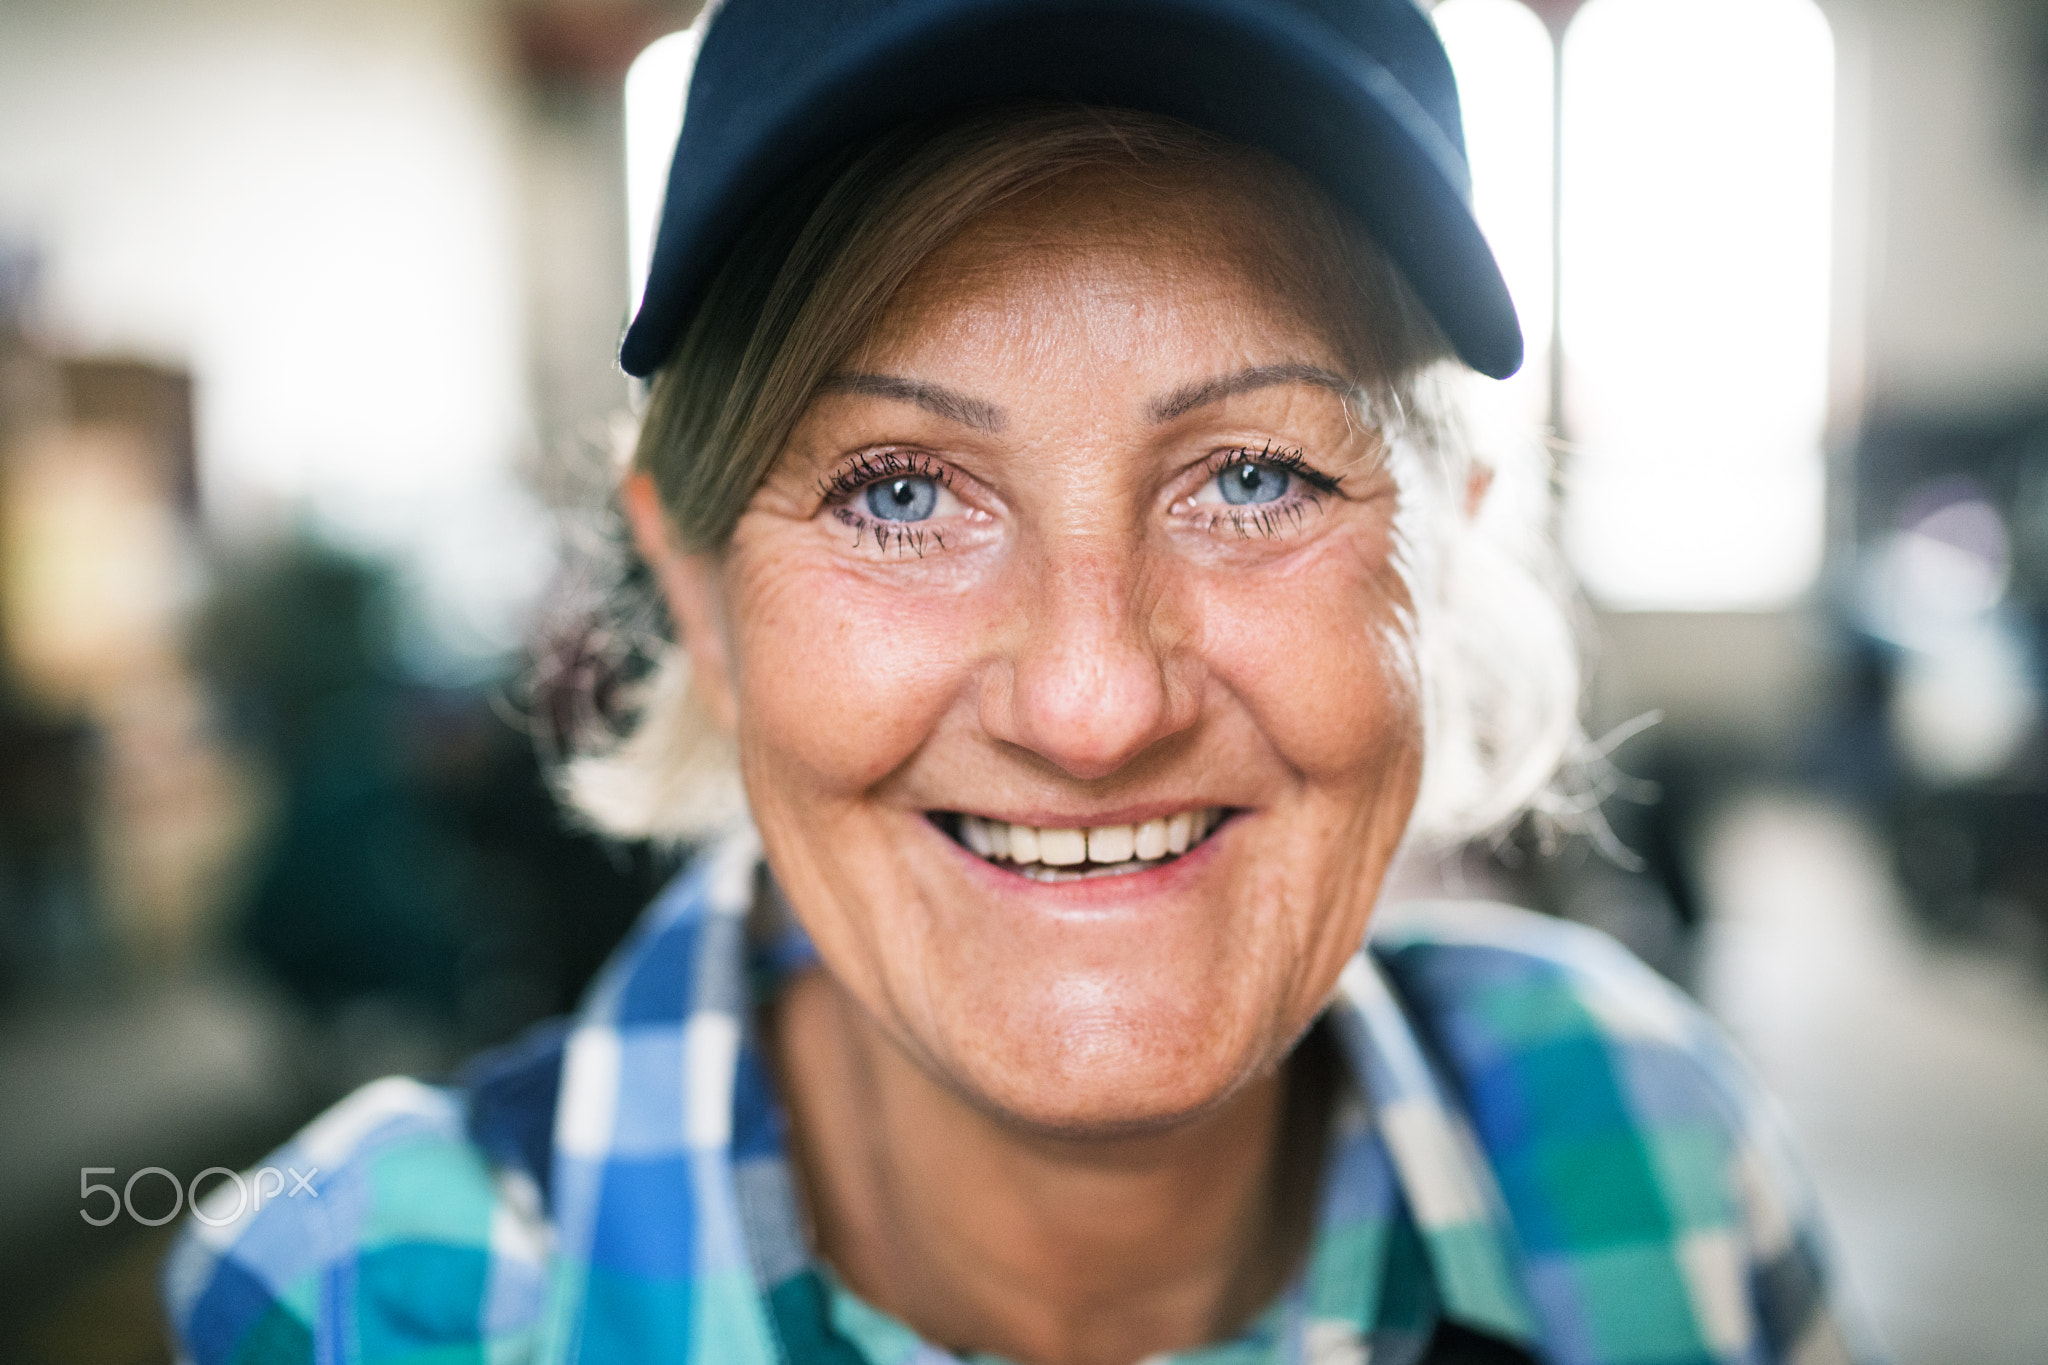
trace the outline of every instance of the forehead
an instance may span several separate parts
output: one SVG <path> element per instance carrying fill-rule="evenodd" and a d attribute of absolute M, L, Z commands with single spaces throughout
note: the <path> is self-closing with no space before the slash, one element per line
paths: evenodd
<path fill-rule="evenodd" d="M 1099 341 L 1147 345 L 1188 340 L 1178 332 L 1196 316 L 1213 344 L 1310 341 L 1320 360 L 1355 374 L 1362 318 L 1335 222 L 1305 197 L 1315 193 L 1261 167 L 1221 163 L 1154 166 L 1079 167 L 981 213 L 917 266 L 894 297 L 862 349 L 869 358 L 949 347 L 1000 332 L 1014 344 L 1050 312 L 1083 326 Z"/>

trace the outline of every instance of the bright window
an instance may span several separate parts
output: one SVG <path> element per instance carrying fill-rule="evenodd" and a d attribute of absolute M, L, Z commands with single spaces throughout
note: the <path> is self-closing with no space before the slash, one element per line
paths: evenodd
<path fill-rule="evenodd" d="M 1480 221 L 1502 262 L 1530 340 L 1530 372 L 1504 388 L 1512 412 L 1556 421 L 1570 440 L 1561 534 L 1588 592 L 1606 605 L 1626 609 L 1754 609 L 1785 603 L 1812 585 L 1822 552 L 1832 184 L 1833 46 L 1827 24 L 1812 0 L 1590 0 L 1569 26 L 1563 46 L 1563 195 L 1553 216 L 1553 53 L 1546 28 L 1520 0 L 1445 0 L 1434 12 L 1460 82 Z M 1564 365 L 1563 411 L 1549 411 L 1547 365 Z M 1562 311 L 1563 360 L 1548 356 L 1552 299 Z M 1561 231 L 1562 253 L 1552 294 L 1552 223 Z"/>
<path fill-rule="evenodd" d="M 636 307 L 643 293 L 673 154 L 683 119 L 685 97 L 700 38 L 695 29 L 668 34 L 654 42 L 635 59 L 624 82 L 624 113 L 630 298 Z"/>
<path fill-rule="evenodd" d="M 1552 325 L 1553 255 L 1554 48 L 1546 27 L 1520 0 L 1446 0 L 1432 14 L 1450 55 L 1460 90 L 1469 160 L 1473 169 L 1476 214 L 1508 282 L 1528 342 L 1528 363 L 1504 388 L 1509 411 L 1525 424 L 1548 420 L 1548 347 Z"/>
<path fill-rule="evenodd" d="M 1823 535 L 1822 438 L 1827 399 L 1832 171 L 1833 49 L 1829 28 L 1812 0 L 1590 0 L 1566 33 L 1563 57 L 1562 324 L 1567 381 L 1565 423 L 1573 444 L 1563 528 L 1565 546 L 1591 595 L 1616 608 L 1741 609 L 1781 605 L 1810 587 L 1820 566 Z"/>

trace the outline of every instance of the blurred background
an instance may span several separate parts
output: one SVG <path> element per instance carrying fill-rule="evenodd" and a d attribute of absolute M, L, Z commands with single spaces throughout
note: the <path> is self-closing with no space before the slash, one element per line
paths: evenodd
<path fill-rule="evenodd" d="M 169 1360 L 152 1285 L 181 1186 L 211 1166 L 245 1167 L 345 1089 L 389 1070 L 441 1075 L 468 1053 L 566 1008 L 665 871 L 661 858 L 579 836 L 553 810 L 538 758 L 561 728 L 528 680 L 562 662 L 550 625 L 629 393 L 611 359 L 643 262 L 692 52 L 686 0 L 9 0 L 0 5 L 0 1362 L 129 1365 Z M 1779 1096 L 1809 1155 L 1849 1277 L 1901 1364 L 2048 1362 L 2048 119 L 2048 7 L 2039 0 L 1443 0 L 1435 9 L 1464 85 L 1479 204 L 1533 341 L 1529 370 L 1490 394 L 1498 421 L 1555 433 L 1562 542 L 1593 606 L 1592 732 L 1612 748 L 1614 852 L 1526 832 L 1408 874 L 1516 899 L 1614 931 L 1728 1022 Z"/>

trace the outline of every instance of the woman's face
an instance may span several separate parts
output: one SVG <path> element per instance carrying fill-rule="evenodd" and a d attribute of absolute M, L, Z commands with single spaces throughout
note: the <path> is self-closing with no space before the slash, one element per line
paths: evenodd
<path fill-rule="evenodd" d="M 954 1092 L 999 1118 L 1042 1132 L 1105 1133 L 1166 1124 L 1205 1111 L 1277 1064 L 1318 1012 L 1359 939 L 1414 800 L 1422 753 L 1412 594 L 1397 533 L 1397 478 L 1381 440 L 1350 417 L 1342 390 L 1355 377 L 1305 245 L 1245 186 L 1214 175 L 1084 173 L 988 215 L 921 265 L 867 343 L 810 406 L 720 558 L 677 562 L 663 576 L 690 632 L 699 678 L 736 726 L 746 787 L 774 869 L 833 975 L 891 1042 Z"/>

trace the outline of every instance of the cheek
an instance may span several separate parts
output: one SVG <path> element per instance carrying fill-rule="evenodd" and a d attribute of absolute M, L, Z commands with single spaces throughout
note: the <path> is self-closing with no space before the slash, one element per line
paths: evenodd
<path fill-rule="evenodd" d="M 1293 769 L 1311 778 L 1344 781 L 1384 770 L 1393 757 L 1422 743 L 1422 697 L 1409 589 L 1397 568 L 1387 537 L 1372 531 L 1327 538 L 1280 575 L 1242 580 L 1225 575 L 1205 588 L 1202 633 L 1211 669 L 1255 716 L 1261 732 Z"/>
<path fill-rule="evenodd" d="M 854 795 L 874 787 L 916 754 L 963 686 L 976 622 L 969 597 L 955 592 L 913 592 L 837 566 L 808 563 L 799 555 L 736 553 L 728 559 L 728 600 L 735 625 L 735 667 L 742 749 L 758 759 L 772 755 L 777 765 L 802 768 L 821 797 Z"/>

